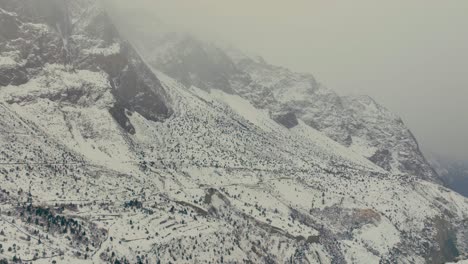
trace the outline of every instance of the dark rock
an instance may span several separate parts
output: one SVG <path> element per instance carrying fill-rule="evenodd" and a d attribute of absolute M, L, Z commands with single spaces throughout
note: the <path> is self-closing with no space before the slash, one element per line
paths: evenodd
<path fill-rule="evenodd" d="M 136 131 L 134 127 L 131 123 L 125 112 L 126 112 L 126 109 L 121 105 L 117 103 L 110 109 L 109 110 L 110 113 L 117 122 L 124 130 L 132 135 L 136 133 Z"/>
<path fill-rule="evenodd" d="M 298 125 L 298 120 L 294 112 L 287 112 L 285 113 L 273 114 L 272 117 L 272 119 L 276 121 L 278 123 L 289 129 L 294 127 Z"/>
<path fill-rule="evenodd" d="M 382 168 L 386 170 L 390 170 L 391 168 L 391 159 L 392 161 L 391 153 L 389 150 L 385 149 L 383 150 L 379 150 L 372 156 L 368 159 L 371 161 Z"/>

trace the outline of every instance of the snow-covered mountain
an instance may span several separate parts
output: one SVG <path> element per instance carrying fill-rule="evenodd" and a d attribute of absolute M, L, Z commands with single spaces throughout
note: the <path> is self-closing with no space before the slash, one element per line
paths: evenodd
<path fill-rule="evenodd" d="M 415 140 L 399 119 L 368 98 L 341 97 L 318 83 L 310 75 L 294 73 L 233 51 L 208 45 L 193 38 L 181 38 L 176 33 L 161 39 L 150 34 L 146 38 L 135 36 L 128 43 L 119 32 L 127 30 L 115 26 L 104 8 L 94 0 L 0 0 L 0 215 L 0 260 L 45 263 L 271 263 L 441 263 L 465 257 L 468 252 L 468 200 L 438 184 L 435 175 L 420 154 Z"/>
<path fill-rule="evenodd" d="M 260 109 L 267 109 L 274 120 L 288 128 L 296 126 L 299 119 L 350 149 L 354 150 L 391 173 L 412 174 L 428 180 L 441 181 L 425 159 L 415 138 L 400 118 L 383 107 L 367 96 L 340 96 L 320 83 L 310 74 L 297 73 L 284 68 L 268 64 L 261 58 L 248 56 L 233 47 L 219 47 L 199 40 L 189 34 L 175 33 L 162 29 L 150 31 L 141 26 L 139 30 L 129 30 L 128 33 L 149 63 L 187 86 L 192 85 L 206 90 L 220 89 L 228 93 L 238 94 Z"/>

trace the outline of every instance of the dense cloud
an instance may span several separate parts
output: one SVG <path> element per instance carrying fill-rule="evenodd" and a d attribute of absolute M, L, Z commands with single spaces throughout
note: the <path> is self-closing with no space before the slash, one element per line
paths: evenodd
<path fill-rule="evenodd" d="M 413 131 L 425 150 L 452 157 L 468 159 L 468 61 L 468 2 L 463 0 L 439 1 L 435 0 L 391 1 L 360 0 L 356 1 L 326 1 L 294 0 L 290 1 L 250 0 L 225 1 L 213 0 L 139 0 L 135 1 L 121 0 L 107 0 L 129 19 L 144 19 L 153 20 L 157 17 L 169 24 L 214 39 L 222 39 L 242 48 L 261 55 L 272 63 L 284 65 L 296 70 L 314 73 L 318 80 L 343 94 L 352 93 L 369 94 L 402 117 Z"/>

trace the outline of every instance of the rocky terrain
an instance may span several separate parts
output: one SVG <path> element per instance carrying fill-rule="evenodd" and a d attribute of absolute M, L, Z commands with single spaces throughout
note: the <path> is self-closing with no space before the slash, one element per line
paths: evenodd
<path fill-rule="evenodd" d="M 232 49 L 222 48 L 176 33 L 140 35 L 138 29 L 131 33 L 119 25 L 99 2 L 94 0 L 0 0 L 0 263 L 371 263 L 443 263 L 468 258 L 468 200 L 443 186 L 420 152 L 417 142 L 401 120 L 368 97 L 342 97 L 317 82 L 311 75 L 294 73 Z"/>

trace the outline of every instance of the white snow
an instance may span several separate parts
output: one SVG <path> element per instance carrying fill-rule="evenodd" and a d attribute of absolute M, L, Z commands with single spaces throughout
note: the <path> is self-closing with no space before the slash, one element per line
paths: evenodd
<path fill-rule="evenodd" d="M 3 69 L 9 69 L 14 68 L 17 64 L 17 62 L 10 57 L 6 57 L 0 56 L 0 70 Z"/>
<path fill-rule="evenodd" d="M 237 95 L 231 95 L 219 90 L 212 90 L 210 94 L 213 98 L 222 102 L 226 103 L 230 107 L 236 112 L 247 120 L 254 124 L 265 131 L 271 131 L 275 129 L 278 129 L 279 125 L 274 122 L 269 116 L 267 110 L 259 110 L 252 106 L 248 101 L 241 97 Z M 199 93 L 202 92 L 200 89 L 193 88 Z"/>
<path fill-rule="evenodd" d="M 352 137 L 352 144 L 349 148 L 350 150 L 363 156 L 367 158 L 369 158 L 373 156 L 376 152 L 379 149 L 375 148 L 377 147 L 369 146 L 369 141 L 363 139 L 359 137 Z"/>
<path fill-rule="evenodd" d="M 354 231 L 356 238 L 362 240 L 362 243 L 384 255 L 388 253 L 396 244 L 400 242 L 399 232 L 385 217 L 378 225 L 372 224 L 368 224 L 358 230 Z"/>
<path fill-rule="evenodd" d="M 121 47 L 119 43 L 114 43 L 108 47 L 103 47 L 105 48 L 99 47 L 95 47 L 88 49 L 84 49 L 83 52 L 84 54 L 89 55 L 98 55 L 109 56 L 114 55 L 120 53 Z"/>
<path fill-rule="evenodd" d="M 354 264 L 359 264 L 363 263 L 370 264 L 378 264 L 380 260 L 381 259 L 377 256 L 368 251 L 365 247 L 355 242 L 351 241 L 344 240 L 341 244 L 342 249 L 345 251 L 345 255 L 347 263 Z"/>
<path fill-rule="evenodd" d="M 299 120 L 299 125 L 289 130 L 293 133 L 299 136 L 307 138 L 311 140 L 312 144 L 316 145 L 321 148 L 325 152 L 329 151 L 335 154 L 335 155 L 344 157 L 356 163 L 361 165 L 372 169 L 378 171 L 383 172 L 383 170 L 364 157 L 368 157 L 362 154 L 363 153 L 351 148 L 351 151 L 342 145 L 334 141 L 325 135 L 321 132 L 307 125 L 301 120 Z"/>

